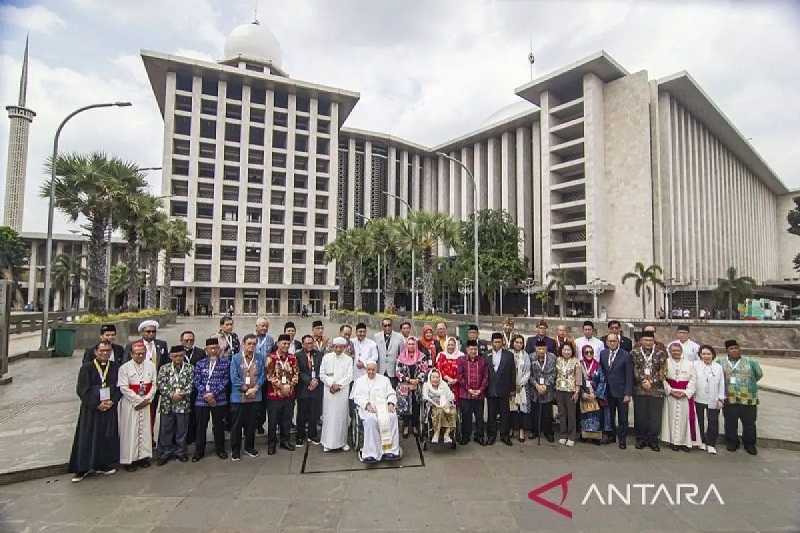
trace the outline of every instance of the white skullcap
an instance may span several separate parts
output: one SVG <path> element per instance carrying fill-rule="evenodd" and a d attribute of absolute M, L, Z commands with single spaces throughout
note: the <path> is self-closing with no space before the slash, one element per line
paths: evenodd
<path fill-rule="evenodd" d="M 138 332 L 142 332 L 144 328 L 150 327 L 154 327 L 157 331 L 159 327 L 159 323 L 155 320 L 146 320 L 142 322 L 141 322 L 138 327 Z"/>
<path fill-rule="evenodd" d="M 347 340 L 343 337 L 339 336 L 339 337 L 334 338 L 332 342 L 332 345 L 340 345 L 345 346 L 348 344 Z"/>
<path fill-rule="evenodd" d="M 370 360 L 365 363 L 365 367 L 369 367 L 371 365 L 376 367 L 377 369 L 378 365 L 378 362 L 376 361 Z"/>

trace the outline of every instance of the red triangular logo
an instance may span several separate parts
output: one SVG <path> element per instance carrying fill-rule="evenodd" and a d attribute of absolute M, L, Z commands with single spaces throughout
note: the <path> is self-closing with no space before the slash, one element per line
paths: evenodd
<path fill-rule="evenodd" d="M 572 473 L 568 473 L 547 483 L 535 488 L 528 493 L 528 498 L 537 503 L 567 518 L 572 518 L 572 512 L 568 509 L 562 506 L 568 494 L 568 484 L 572 479 Z M 561 486 L 561 501 L 557 504 L 542 497 L 542 495 L 557 486 Z"/>

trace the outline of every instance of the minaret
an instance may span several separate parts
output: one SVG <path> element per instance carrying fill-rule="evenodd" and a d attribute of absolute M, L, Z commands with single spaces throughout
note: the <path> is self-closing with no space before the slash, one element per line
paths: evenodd
<path fill-rule="evenodd" d="M 26 41 L 20 81 L 18 103 L 6 107 L 10 121 L 6 181 L 6 191 L 4 215 L 4 224 L 18 232 L 22 230 L 29 131 L 29 127 L 36 113 L 26 107 L 27 80 L 28 66 L 28 37 Z"/>

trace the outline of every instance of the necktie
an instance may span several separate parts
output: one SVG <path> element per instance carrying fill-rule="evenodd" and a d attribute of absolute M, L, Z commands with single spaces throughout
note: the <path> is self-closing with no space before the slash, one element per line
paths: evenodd
<path fill-rule="evenodd" d="M 611 352 L 609 360 L 609 368 L 612 366 L 616 356 L 617 352 L 616 350 Z"/>

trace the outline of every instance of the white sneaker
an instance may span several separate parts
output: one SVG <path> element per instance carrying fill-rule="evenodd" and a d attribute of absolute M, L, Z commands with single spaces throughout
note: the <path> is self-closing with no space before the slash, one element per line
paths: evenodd
<path fill-rule="evenodd" d="M 446 435 L 443 440 L 443 443 L 446 444 L 451 444 L 452 442 L 452 440 L 450 436 L 448 435 Z"/>
<path fill-rule="evenodd" d="M 71 479 L 71 483 L 76 483 L 80 482 L 86 478 L 88 475 L 88 471 L 87 473 L 77 474 Z"/>
<path fill-rule="evenodd" d="M 350 446 L 346 444 L 342 447 L 342 450 L 346 452 L 349 451 L 350 451 Z"/>
<path fill-rule="evenodd" d="M 707 449 L 706 444 L 702 443 L 699 446 L 700 449 L 705 451 Z"/>
<path fill-rule="evenodd" d="M 330 449 L 326 447 L 323 446 L 323 452 L 326 453 L 330 452 Z"/>
<path fill-rule="evenodd" d="M 576 443 L 572 440 L 567 440 L 566 442 L 566 446 L 571 447 L 573 447 L 575 444 Z"/>
<path fill-rule="evenodd" d="M 559 444 L 564 445 L 567 443 L 567 439 L 562 439 L 564 438 L 558 440 Z"/>
<path fill-rule="evenodd" d="M 96 472 L 99 474 L 107 476 L 113 475 L 116 473 L 116 469 L 112 468 L 108 470 L 97 470 Z"/>
<path fill-rule="evenodd" d="M 716 455 L 717 453 L 716 449 L 714 446 L 710 446 L 710 445 L 706 447 L 706 451 L 710 454 Z"/>

